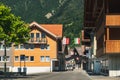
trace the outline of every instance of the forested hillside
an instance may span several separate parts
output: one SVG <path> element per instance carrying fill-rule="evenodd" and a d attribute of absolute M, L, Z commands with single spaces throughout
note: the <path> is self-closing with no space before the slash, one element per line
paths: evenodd
<path fill-rule="evenodd" d="M 80 32 L 83 25 L 83 9 L 84 11 L 83 6 L 83 0 L 0 0 L 0 2 L 1 2 L 11 7 L 12 8 L 12 12 L 17 16 L 20 16 L 25 22 L 29 23 L 33 21 L 35 21 L 41 24 L 46 23 L 54 23 L 63 24 L 64 26 L 64 34 L 65 36 L 70 38 L 71 46 L 75 45 L 73 43 L 74 36 L 75 37 L 80 37 Z"/>

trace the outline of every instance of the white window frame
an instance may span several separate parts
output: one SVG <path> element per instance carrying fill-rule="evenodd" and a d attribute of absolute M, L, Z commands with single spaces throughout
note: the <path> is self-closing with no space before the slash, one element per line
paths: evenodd
<path fill-rule="evenodd" d="M 20 44 L 20 51 L 21 50 L 25 49 L 24 45 L 22 44 Z M 22 45 L 24 47 L 21 48 Z"/>
<path fill-rule="evenodd" d="M 46 58 L 45 56 L 46 62 L 50 62 L 50 56 L 46 56 Z"/>
<path fill-rule="evenodd" d="M 15 56 L 14 59 L 15 62 L 18 62 L 19 60 L 19 56 Z M 15 59 L 18 57 L 18 60 Z"/>
<path fill-rule="evenodd" d="M 34 62 L 35 58 L 34 57 L 35 56 L 30 56 L 30 61 L 30 62 Z M 32 61 L 31 59 L 33 57 L 33 59 Z"/>
<path fill-rule="evenodd" d="M 29 56 L 25 56 L 25 61 L 29 61 Z"/>
<path fill-rule="evenodd" d="M 41 62 L 45 62 L 45 57 L 44 56 L 40 56 L 40 60 Z"/>
<path fill-rule="evenodd" d="M 30 44 L 30 48 L 28 49 L 33 50 L 35 45 L 34 44 Z"/>

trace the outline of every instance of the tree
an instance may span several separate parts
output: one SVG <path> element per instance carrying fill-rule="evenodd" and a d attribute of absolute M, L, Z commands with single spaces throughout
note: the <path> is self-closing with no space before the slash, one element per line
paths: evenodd
<path fill-rule="evenodd" d="M 4 53 L 4 62 L 5 60 L 4 65 L 4 71 L 6 74 L 6 47 L 8 44 L 15 43 L 15 44 L 24 43 L 27 41 L 28 41 L 29 37 L 29 32 L 30 30 L 24 22 L 25 21 L 22 21 L 20 17 L 18 17 L 11 13 L 11 9 L 8 7 L 0 3 L 0 41 L 3 41 L 4 43 L 4 48 L 5 52 Z"/>

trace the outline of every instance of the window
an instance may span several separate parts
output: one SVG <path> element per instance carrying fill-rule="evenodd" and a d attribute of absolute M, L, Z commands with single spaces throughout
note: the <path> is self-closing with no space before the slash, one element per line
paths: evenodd
<path fill-rule="evenodd" d="M 19 49 L 19 45 L 15 45 L 15 47 L 14 45 L 15 49 Z"/>
<path fill-rule="evenodd" d="M 45 47 L 45 45 L 43 44 L 42 45 L 41 43 L 40 48 L 42 51 Z"/>
<path fill-rule="evenodd" d="M 36 33 L 36 42 L 39 42 L 40 40 L 40 34 L 38 33 Z"/>
<path fill-rule="evenodd" d="M 46 56 L 46 62 L 50 62 L 50 57 L 48 56 Z"/>
<path fill-rule="evenodd" d="M 6 44 L 6 49 L 10 49 L 11 45 L 9 43 L 7 46 Z"/>
<path fill-rule="evenodd" d="M 36 38 L 40 38 L 40 34 L 38 33 L 36 33 Z"/>
<path fill-rule="evenodd" d="M 0 49 L 4 49 L 4 48 L 3 44 L 0 44 Z"/>
<path fill-rule="evenodd" d="M 20 61 L 24 61 L 25 59 L 25 55 L 20 55 Z"/>
<path fill-rule="evenodd" d="M 30 44 L 30 49 L 34 49 L 34 44 Z"/>
<path fill-rule="evenodd" d="M 29 49 L 29 44 L 25 44 L 25 49 Z"/>
<path fill-rule="evenodd" d="M 25 56 L 25 61 L 29 61 L 29 56 Z"/>
<path fill-rule="evenodd" d="M 2 44 L 0 44 L 0 49 L 2 49 Z"/>
<path fill-rule="evenodd" d="M 45 44 L 41 44 L 40 47 L 41 50 L 45 49 L 49 50 L 50 48 L 50 46 Z"/>
<path fill-rule="evenodd" d="M 44 33 L 41 34 L 43 39 L 44 38 L 46 37 L 46 34 Z"/>
<path fill-rule="evenodd" d="M 5 45 L 1 44 L 0 47 L 0 49 L 4 49 L 5 47 Z M 6 49 L 10 49 L 10 45 L 6 45 Z"/>
<path fill-rule="evenodd" d="M 4 61 L 4 56 L 1 56 L 1 61 Z"/>
<path fill-rule="evenodd" d="M 41 56 L 40 59 L 41 62 L 44 62 L 45 58 L 44 60 L 44 56 Z"/>
<path fill-rule="evenodd" d="M 20 45 L 20 49 L 24 49 L 24 45 Z"/>
<path fill-rule="evenodd" d="M 0 61 L 2 61 L 2 57 L 0 55 Z"/>
<path fill-rule="evenodd" d="M 34 33 L 31 33 L 31 38 L 34 38 Z"/>
<path fill-rule="evenodd" d="M 2 49 L 5 49 L 5 45 L 4 46 L 3 44 Z"/>
<path fill-rule="evenodd" d="M 19 56 L 15 56 L 15 61 L 19 61 Z"/>
<path fill-rule="evenodd" d="M 34 56 L 30 56 L 30 61 L 34 61 Z"/>
<path fill-rule="evenodd" d="M 50 48 L 50 46 L 48 45 L 46 45 L 46 49 L 49 50 Z"/>
<path fill-rule="evenodd" d="M 0 61 L 4 61 L 4 60 L 3 56 L 0 56 Z"/>
<path fill-rule="evenodd" d="M 10 61 L 10 56 L 7 56 L 6 59 L 6 61 Z"/>

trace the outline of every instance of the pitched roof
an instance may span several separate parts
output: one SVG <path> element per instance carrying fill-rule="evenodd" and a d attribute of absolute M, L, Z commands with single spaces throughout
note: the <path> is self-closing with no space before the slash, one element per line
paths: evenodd
<path fill-rule="evenodd" d="M 75 50 L 77 51 L 79 55 L 83 55 L 81 47 L 76 47 L 73 49 L 77 49 Z"/>
<path fill-rule="evenodd" d="M 60 24 L 41 24 L 41 26 L 48 30 L 57 36 L 62 37 L 62 25 Z"/>
<path fill-rule="evenodd" d="M 43 30 L 48 33 L 57 38 L 58 37 L 62 37 L 62 24 L 39 24 L 36 22 L 32 22 L 30 25 L 31 28 L 34 24 L 35 25 L 39 28 Z"/>

